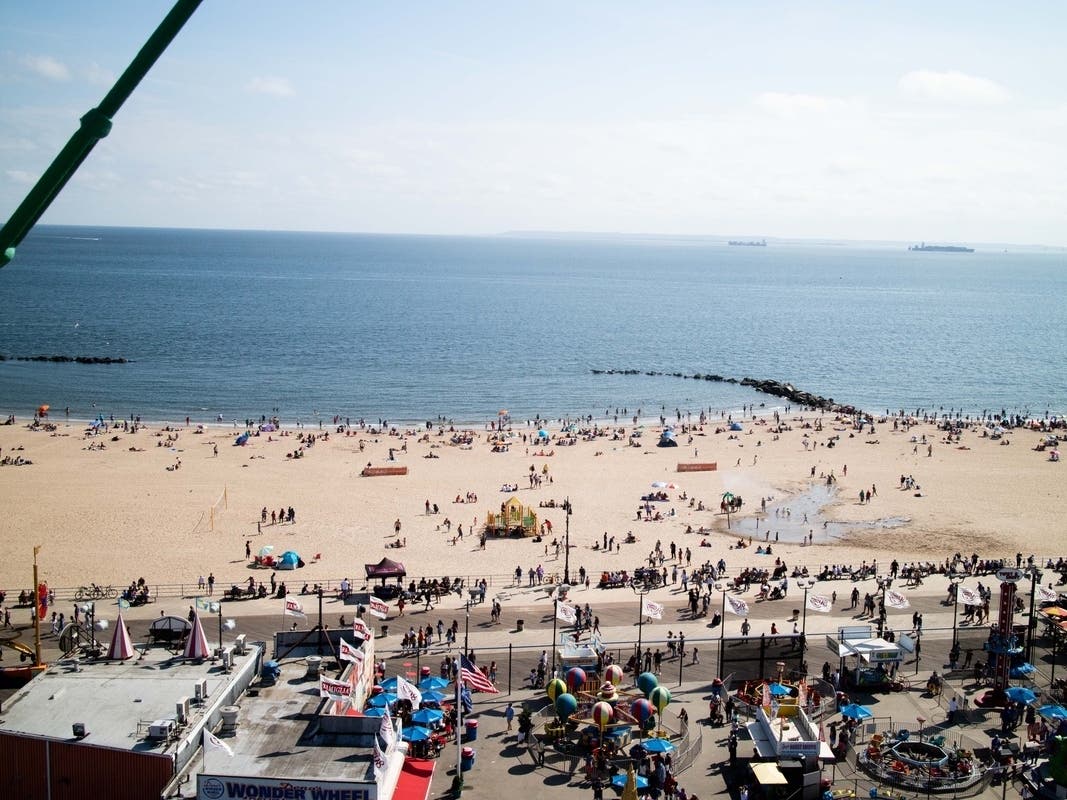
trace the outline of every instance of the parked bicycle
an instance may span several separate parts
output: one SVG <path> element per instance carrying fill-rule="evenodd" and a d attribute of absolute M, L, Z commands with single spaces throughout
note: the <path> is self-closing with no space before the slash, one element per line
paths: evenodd
<path fill-rule="evenodd" d="M 111 584 L 105 587 L 92 583 L 88 586 L 79 587 L 75 593 L 75 600 L 86 600 L 113 599 L 117 597 L 117 591 Z"/>

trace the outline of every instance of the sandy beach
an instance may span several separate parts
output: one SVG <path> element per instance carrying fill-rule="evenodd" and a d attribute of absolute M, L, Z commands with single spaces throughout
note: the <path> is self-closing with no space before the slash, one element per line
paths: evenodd
<path fill-rule="evenodd" d="M 307 563 L 301 570 L 276 575 L 294 590 L 307 583 L 350 577 L 357 586 L 364 584 L 364 565 L 388 556 L 405 563 L 409 576 L 492 576 L 498 584 L 520 567 L 562 573 L 564 558 L 550 544 L 564 535 L 564 512 L 541 504 L 570 498 L 571 573 L 584 566 L 596 580 L 602 570 L 634 570 L 660 542 L 691 549 L 693 565 L 725 558 L 729 573 L 781 557 L 789 566 L 944 559 L 956 552 L 1013 558 L 1016 552 L 1056 557 L 1067 549 L 1059 516 L 1067 490 L 1061 463 L 1034 449 L 1046 434 L 1017 428 L 996 440 L 970 428 L 952 443 L 930 422 L 894 429 L 892 418 L 861 430 L 827 413 L 782 416 L 783 431 L 772 434 L 773 418 L 747 420 L 741 432 L 729 432 L 719 419 L 677 435 L 679 447 L 658 447 L 660 420 L 645 417 L 640 438 L 630 440 L 633 424 L 567 446 L 557 424 L 548 443 L 530 443 L 539 426 L 514 421 L 506 452 L 493 452 L 486 427 L 471 430 L 470 446 L 452 444 L 451 430 L 376 432 L 366 429 L 289 429 L 252 436 L 245 446 L 234 446 L 235 428 L 148 425 L 133 433 L 118 428 L 90 435 L 85 424 L 54 418 L 55 430 L 28 430 L 26 418 L 0 428 L 0 456 L 33 461 L 28 465 L 0 467 L 6 559 L 0 566 L 0 587 L 16 592 L 31 585 L 32 545 L 41 545 L 41 578 L 56 588 L 97 582 L 121 588 L 142 576 L 151 584 L 191 583 L 212 572 L 218 585 L 267 579 L 269 572 L 250 568 L 244 549 L 296 550 Z M 489 513 L 514 496 L 552 525 L 544 540 L 490 538 L 482 550 L 477 537 Z M 655 482 L 674 483 L 665 502 L 650 503 L 661 521 L 638 519 L 637 510 Z M 724 491 L 744 497 L 744 506 L 728 522 L 718 509 Z M 360 477 L 366 465 L 409 467 L 406 476 Z M 630 531 L 638 540 L 611 553 L 592 549 L 606 535 L 620 542 Z M 716 471 L 678 473 L 678 463 L 717 462 Z M 293 507 L 296 522 L 271 524 L 270 513 Z M 775 555 L 755 553 L 766 539 Z M 300 434 L 317 436 L 313 447 L 298 440 Z M 859 491 L 873 490 L 870 502 L 859 503 Z M 913 478 L 915 486 L 901 488 L 901 476 Z M 735 549 L 739 535 L 752 546 Z M 812 545 L 800 544 L 810 530 Z"/>

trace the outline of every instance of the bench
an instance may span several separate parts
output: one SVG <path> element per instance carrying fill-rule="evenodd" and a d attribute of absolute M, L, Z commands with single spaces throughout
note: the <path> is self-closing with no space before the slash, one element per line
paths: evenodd
<path fill-rule="evenodd" d="M 408 469 L 406 466 L 384 467 L 375 467 L 367 466 L 361 472 L 361 476 L 366 477 L 393 476 L 408 475 Z"/>
<path fill-rule="evenodd" d="M 693 463 L 677 463 L 677 472 L 692 472 L 717 471 L 717 462 L 697 462 Z"/>

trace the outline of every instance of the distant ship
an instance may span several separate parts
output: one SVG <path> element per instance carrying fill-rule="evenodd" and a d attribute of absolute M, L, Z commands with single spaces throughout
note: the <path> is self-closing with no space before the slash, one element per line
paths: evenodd
<path fill-rule="evenodd" d="M 728 245 L 733 246 L 760 247 L 766 247 L 766 240 L 758 241 L 747 241 L 733 240 L 728 242 Z"/>
<path fill-rule="evenodd" d="M 924 241 L 921 245 L 908 247 L 910 251 L 935 252 L 973 253 L 975 249 L 961 246 L 939 245 L 927 245 Z"/>

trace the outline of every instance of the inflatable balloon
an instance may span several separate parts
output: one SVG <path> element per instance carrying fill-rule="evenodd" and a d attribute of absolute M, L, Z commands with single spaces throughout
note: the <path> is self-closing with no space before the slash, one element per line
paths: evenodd
<path fill-rule="evenodd" d="M 561 693 L 555 698 L 554 707 L 559 718 L 563 720 L 576 712 L 578 708 L 578 701 L 574 696 L 568 693 Z"/>
<path fill-rule="evenodd" d="M 624 676 L 624 672 L 621 666 L 617 664 L 612 664 L 605 669 L 604 676 L 605 680 L 616 686 L 620 684 Z"/>
<path fill-rule="evenodd" d="M 649 695 L 648 699 L 655 708 L 661 713 L 669 704 L 671 700 L 671 696 L 669 690 L 665 687 L 661 686 L 657 686 Z"/>
<path fill-rule="evenodd" d="M 608 723 L 613 719 L 614 714 L 614 710 L 611 705 L 602 701 L 594 704 L 592 708 L 592 717 L 595 723 L 603 730 Z"/>
<path fill-rule="evenodd" d="M 652 673 L 646 672 L 640 674 L 636 680 L 636 684 L 640 691 L 647 696 L 658 686 L 658 678 Z"/>
<path fill-rule="evenodd" d="M 653 716 L 655 712 L 653 705 L 647 699 L 641 698 L 631 703 L 630 711 L 634 718 L 643 726 L 645 722 Z"/>
<path fill-rule="evenodd" d="M 555 701 L 556 698 L 567 691 L 567 687 L 563 680 L 554 677 L 548 684 L 546 688 L 546 693 L 550 700 Z"/>
<path fill-rule="evenodd" d="M 574 667 L 566 672 L 566 686 L 568 691 L 572 693 L 576 692 L 586 681 L 586 676 L 585 671 L 578 667 Z"/>

